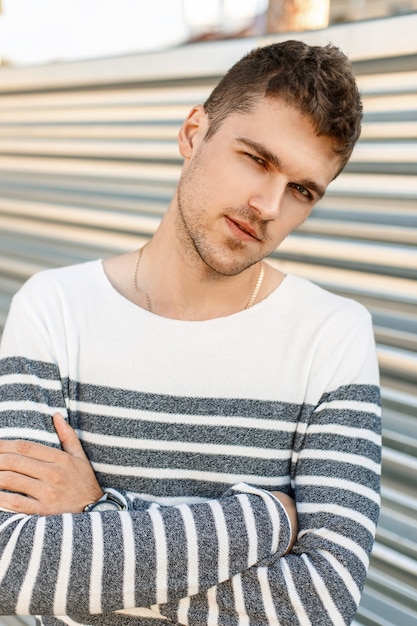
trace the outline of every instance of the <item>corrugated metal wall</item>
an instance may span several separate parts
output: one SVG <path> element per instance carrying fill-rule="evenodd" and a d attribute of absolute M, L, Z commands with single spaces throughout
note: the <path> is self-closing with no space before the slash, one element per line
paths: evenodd
<path fill-rule="evenodd" d="M 112 254 L 137 247 L 153 232 L 173 192 L 181 164 L 175 143 L 178 126 L 192 104 L 203 100 L 220 75 L 247 50 L 272 38 L 259 40 L 233 41 L 196 45 L 165 52 L 114 59 L 23 69 L 9 69 L 0 71 L 0 326 L 4 323 L 11 296 L 28 276 L 40 269 Z M 417 622 L 417 280 L 417 15 L 405 17 L 340 27 L 300 36 L 312 43 L 336 42 L 351 56 L 364 97 L 365 120 L 362 138 L 347 169 L 333 184 L 307 224 L 289 238 L 274 256 L 274 261 L 288 271 L 303 275 L 334 291 L 360 300 L 373 314 L 382 375 L 384 432 L 383 508 L 370 573 L 356 624 L 408 626 Z M 18 624 L 13 618 L 0 618 L 0 624 Z"/>

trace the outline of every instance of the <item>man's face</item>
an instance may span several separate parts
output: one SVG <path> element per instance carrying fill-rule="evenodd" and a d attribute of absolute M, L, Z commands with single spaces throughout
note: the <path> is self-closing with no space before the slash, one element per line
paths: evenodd
<path fill-rule="evenodd" d="M 251 113 L 232 115 L 225 119 L 217 132 L 205 142 L 204 137 L 208 127 L 207 117 L 202 107 L 195 107 L 180 132 L 180 148 L 185 161 L 178 189 L 177 220 L 177 233 L 181 246 L 186 248 L 198 262 L 203 261 L 208 270 L 225 275 L 235 275 L 271 253 L 287 235 L 303 223 L 340 168 L 340 159 L 333 151 L 331 138 L 317 136 L 309 120 L 293 108 L 276 99 L 262 99 Z"/>

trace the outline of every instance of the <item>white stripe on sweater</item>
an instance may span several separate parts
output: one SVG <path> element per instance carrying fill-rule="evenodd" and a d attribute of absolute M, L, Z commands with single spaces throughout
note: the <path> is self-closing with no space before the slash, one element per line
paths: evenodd
<path fill-rule="evenodd" d="M 350 439 L 371 441 L 372 442 L 379 446 L 380 442 L 380 434 L 371 430 L 364 428 L 356 428 L 349 426 L 333 423 L 331 424 L 314 424 L 308 425 L 308 434 L 325 434 L 338 435 Z"/>
<path fill-rule="evenodd" d="M 243 591 L 242 586 L 241 575 L 239 574 L 232 578 L 232 585 L 234 598 L 235 610 L 237 615 L 238 621 L 238 626 L 250 626 L 249 617 L 246 610 Z"/>
<path fill-rule="evenodd" d="M 135 607 L 135 572 L 136 560 L 134 534 L 132 519 L 128 514 L 119 514 L 122 528 L 123 540 L 124 567 L 123 576 L 123 606 L 126 608 L 130 608 Z"/>
<path fill-rule="evenodd" d="M 128 449 L 162 451 L 214 455 L 223 455 L 241 457 L 282 460 L 290 458 L 291 454 L 290 450 L 284 450 L 231 445 L 189 442 L 183 441 L 179 443 L 176 441 L 147 439 L 120 437 L 113 435 L 107 435 L 78 430 L 77 433 L 81 440 L 96 445 L 107 446 L 112 448 L 117 447 Z"/>
<path fill-rule="evenodd" d="M 237 490 L 261 496 L 264 501 L 271 519 L 272 529 L 272 533 L 271 554 L 274 554 L 278 549 L 280 533 L 280 519 L 276 504 L 277 502 L 284 515 L 286 516 L 289 528 L 291 529 L 291 523 L 289 517 L 285 508 L 280 501 L 271 494 L 263 490 L 244 483 L 240 483 L 233 486 L 233 490 Z"/>
<path fill-rule="evenodd" d="M 358 559 L 362 562 L 365 568 L 367 568 L 369 563 L 369 558 L 367 553 L 354 541 L 338 533 L 332 531 L 326 528 L 318 528 L 304 532 L 300 532 L 298 537 L 299 539 L 306 534 L 314 534 L 315 537 L 321 537 L 326 540 L 334 543 L 337 545 L 341 546 L 345 549 L 356 555 Z"/>
<path fill-rule="evenodd" d="M 381 415 L 381 407 L 375 403 L 358 400 L 333 400 L 328 402 L 324 402 L 315 409 L 314 414 L 328 409 L 340 410 L 344 411 L 346 410 L 370 413 Z"/>
<path fill-rule="evenodd" d="M 257 570 L 257 575 L 261 591 L 261 595 L 265 612 L 266 617 L 268 621 L 269 626 L 280 626 L 280 624 L 276 611 L 268 577 L 268 569 L 265 567 L 259 567 Z"/>
<path fill-rule="evenodd" d="M 152 521 L 153 527 L 153 536 L 158 539 L 155 541 L 156 559 L 156 604 L 165 604 L 167 601 L 168 577 L 168 558 L 166 536 L 165 529 L 162 516 L 160 512 L 159 508 L 150 508 L 148 512 Z"/>
<path fill-rule="evenodd" d="M 290 569 L 287 563 L 284 559 L 281 561 L 281 565 L 285 580 L 287 588 L 288 593 L 288 597 L 293 607 L 295 614 L 296 614 L 300 624 L 300 626 L 313 626 L 308 616 L 299 594 Z"/>
<path fill-rule="evenodd" d="M 258 537 L 254 514 L 248 498 L 243 495 L 239 495 L 238 500 L 242 508 L 243 513 L 247 530 L 249 547 L 248 554 L 248 559 L 247 566 L 248 568 L 255 564 L 258 560 Z"/>
<path fill-rule="evenodd" d="M 216 527 L 216 537 L 218 544 L 218 581 L 221 582 L 229 579 L 229 535 L 223 510 L 219 502 L 215 500 L 208 502 L 213 514 L 214 520 Z"/>
<path fill-rule="evenodd" d="M 219 626 L 219 620 L 218 622 L 219 614 L 219 609 L 217 601 L 217 586 L 215 586 L 210 588 L 207 592 L 208 610 L 207 615 L 207 619 L 206 626 Z"/>
<path fill-rule="evenodd" d="M 190 605 L 190 597 L 186 597 L 186 598 L 181 599 L 178 605 L 177 616 L 178 623 L 184 626 L 188 626 L 189 621 L 188 618 L 188 613 Z"/>
<path fill-rule="evenodd" d="M 336 477 L 309 475 L 307 474 L 302 476 L 297 477 L 296 482 L 297 486 L 316 486 L 320 487 L 321 491 L 328 487 L 334 488 L 338 490 L 344 490 L 359 494 L 367 498 L 373 502 L 379 505 L 380 497 L 378 493 L 373 489 L 352 481 Z"/>
<path fill-rule="evenodd" d="M 323 462 L 323 457 L 328 461 L 334 461 L 340 463 L 348 463 L 355 466 L 367 468 L 375 473 L 379 473 L 380 464 L 369 458 L 351 453 L 328 450 L 305 448 L 299 456 L 300 459 L 317 459 Z"/>
<path fill-rule="evenodd" d="M 375 532 L 375 523 L 373 522 L 367 517 L 361 513 L 352 509 L 335 504 L 323 502 L 311 503 L 299 502 L 301 503 L 297 503 L 297 512 L 300 513 L 312 514 L 327 513 L 331 515 L 339 516 L 346 519 L 350 519 L 360 525 L 373 535 Z"/>
<path fill-rule="evenodd" d="M 45 531 L 46 521 L 46 517 L 40 517 L 37 521 L 33 538 L 33 545 L 29 562 L 25 576 L 22 583 L 16 605 L 16 614 L 26 615 L 30 613 L 30 607 L 33 589 L 39 569 L 42 555 L 42 549 Z"/>
<path fill-rule="evenodd" d="M 194 520 L 190 508 L 184 505 L 180 505 L 178 508 L 182 516 L 185 529 L 187 533 L 187 558 L 188 588 L 187 595 L 191 596 L 199 592 L 199 563 L 198 538 Z"/>
<path fill-rule="evenodd" d="M 36 372 L 32 374 L 20 372 L 18 373 L 11 373 L 2 375 L 1 380 L 3 386 L 17 384 L 26 386 L 28 385 L 38 387 L 44 389 L 58 391 L 62 393 L 62 379 L 39 378 Z"/>
<path fill-rule="evenodd" d="M 91 520 L 92 550 L 92 560 L 90 573 L 89 604 L 89 612 L 93 614 L 100 614 L 102 609 L 101 603 L 102 595 L 102 581 L 104 561 L 103 529 L 102 526 L 102 516 L 100 512 L 94 511 L 88 514 Z"/>
<path fill-rule="evenodd" d="M 107 416 L 117 420 L 131 419 L 136 421 L 178 424 L 186 426 L 191 425 L 201 425 L 205 419 L 210 422 L 210 426 L 227 427 L 232 427 L 246 429 L 264 430 L 275 432 L 292 432 L 294 429 L 294 423 L 290 420 L 287 421 L 276 418 L 267 419 L 259 417 L 245 417 L 239 416 L 213 415 L 207 416 L 203 414 L 194 415 L 147 411 L 140 411 L 136 408 L 130 408 L 119 406 L 97 404 L 83 401 L 69 400 L 69 408 L 75 412 L 82 412 L 88 414 Z"/>
<path fill-rule="evenodd" d="M 319 550 L 318 552 L 328 561 L 335 571 L 341 577 L 344 582 L 346 587 L 352 596 L 353 599 L 356 604 L 359 604 L 361 597 L 361 592 L 351 574 L 347 569 L 334 555 L 329 552 L 325 550 Z"/>
<path fill-rule="evenodd" d="M 317 594 L 326 610 L 329 617 L 329 621 L 335 626 L 344 626 L 346 622 L 336 606 L 326 584 L 321 577 L 319 573 L 314 566 L 310 558 L 303 554 L 301 556 L 310 573 L 312 586 L 317 590 Z"/>
<path fill-rule="evenodd" d="M 63 528 L 62 526 L 63 531 L 59 565 L 56 583 L 53 610 L 54 615 L 64 615 L 67 610 L 67 596 L 70 578 L 72 554 L 73 550 L 73 516 L 70 514 L 65 514 L 62 516 Z"/>
<path fill-rule="evenodd" d="M 33 400 L 16 400 L 12 401 L 8 401 L 0 402 L 1 410 L 17 413 L 29 414 L 33 412 L 39 412 L 39 413 L 52 416 L 56 412 L 66 415 L 66 410 L 61 406 L 52 406 L 48 404 L 37 402 Z"/>
<path fill-rule="evenodd" d="M 92 465 L 96 472 L 118 476 L 129 476 L 159 479 L 189 479 L 195 481 L 201 481 L 216 482 L 232 484 L 245 482 L 268 486 L 272 484 L 278 486 L 288 484 L 288 476 L 262 476 L 251 474 L 236 474 L 185 469 L 174 467 L 166 468 L 117 465 L 92 462 Z"/>
<path fill-rule="evenodd" d="M 40 430 L 29 428 L 24 428 L 15 427 L 11 428 L 0 428 L 0 435 L 1 439 L 11 438 L 16 439 L 35 440 L 33 439 L 39 440 L 45 443 L 59 444 L 59 440 L 56 433 L 48 432 L 44 430 Z M 62 413 L 62 408 L 58 411 Z"/>
<path fill-rule="evenodd" d="M 8 527 L 18 522 L 1 556 L 0 563 L 0 584 L 5 576 L 13 558 L 17 543 L 19 539 L 22 528 L 31 518 L 23 514 L 17 514 L 12 516 L 0 525 L 0 533 L 4 531 Z"/>
<path fill-rule="evenodd" d="M 68 626 L 85 626 L 85 623 L 81 622 L 77 622 L 68 616 L 57 616 L 62 622 Z M 42 619 L 41 624 L 44 624 L 43 620 Z"/>

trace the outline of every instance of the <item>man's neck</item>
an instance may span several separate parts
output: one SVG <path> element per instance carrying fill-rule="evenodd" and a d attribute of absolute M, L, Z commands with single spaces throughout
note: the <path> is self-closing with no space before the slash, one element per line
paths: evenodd
<path fill-rule="evenodd" d="M 137 251 L 106 260 L 103 265 L 108 278 L 116 290 L 135 304 L 160 316 L 179 320 L 199 321 L 228 316 L 241 312 L 246 308 L 257 284 L 261 268 L 261 261 L 232 276 L 226 276 L 212 270 L 189 248 L 182 246 L 173 235 L 175 227 L 168 211 L 153 237 L 142 251 L 140 258 Z M 253 304 L 259 302 L 275 289 L 283 279 L 284 275 L 266 263 L 262 262 L 265 273 Z"/>
<path fill-rule="evenodd" d="M 257 285 L 260 277 L 261 267 L 264 274 L 263 264 L 259 262 L 234 276 L 224 276 L 211 270 L 200 260 L 196 262 L 180 250 L 178 246 L 167 246 L 162 238 L 157 235 L 147 244 L 140 260 L 137 275 L 138 286 L 148 294 L 152 312 L 165 317 L 186 320 L 205 320 L 234 314 L 246 308 Z M 146 296 L 142 306 L 148 305 Z"/>

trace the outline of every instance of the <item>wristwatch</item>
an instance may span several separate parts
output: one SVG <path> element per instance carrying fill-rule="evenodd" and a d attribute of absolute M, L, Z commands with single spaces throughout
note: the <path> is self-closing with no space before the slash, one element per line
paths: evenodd
<path fill-rule="evenodd" d="M 98 512 L 109 511 L 117 511 L 126 510 L 127 508 L 124 502 L 111 493 L 107 492 L 97 501 L 89 504 L 84 507 L 83 511 L 85 512 L 100 511 Z"/>

